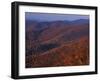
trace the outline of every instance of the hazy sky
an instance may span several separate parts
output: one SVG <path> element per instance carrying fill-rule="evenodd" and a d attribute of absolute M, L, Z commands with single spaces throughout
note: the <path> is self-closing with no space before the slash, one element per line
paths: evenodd
<path fill-rule="evenodd" d="M 26 20 L 30 20 L 43 21 L 52 21 L 63 20 L 67 20 L 71 21 L 79 19 L 89 19 L 89 15 L 81 15 L 67 14 L 61 14 L 47 13 L 39 13 L 29 12 L 25 12 L 25 18 Z"/>

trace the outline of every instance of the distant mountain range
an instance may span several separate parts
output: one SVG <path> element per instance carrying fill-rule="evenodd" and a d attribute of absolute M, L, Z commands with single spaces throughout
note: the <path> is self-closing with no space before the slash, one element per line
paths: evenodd
<path fill-rule="evenodd" d="M 79 20 L 69 21 L 68 20 L 62 21 L 58 20 L 60 21 L 49 21 L 51 22 L 45 21 L 41 22 L 33 20 L 27 20 L 25 21 L 26 25 L 26 27 L 30 27 L 28 26 L 36 24 L 34 25 L 37 25 L 33 27 L 40 28 L 44 28 L 49 26 L 50 25 L 54 24 L 59 25 L 59 24 L 66 25 L 72 25 L 72 24 L 74 25 L 77 24 L 75 25 L 80 24 L 88 24 L 89 22 L 89 20 L 87 19 L 77 19 Z"/>
<path fill-rule="evenodd" d="M 25 26 L 26 30 L 26 68 L 33 67 L 43 67 L 58 66 L 73 65 L 80 65 L 89 64 L 88 50 L 89 38 L 89 20 L 87 19 L 78 19 L 80 20 L 70 21 L 56 21 L 44 22 L 40 22 L 33 20 L 28 20 L 24 21 L 26 22 Z M 66 56 L 66 58 L 64 58 L 66 61 L 66 63 L 63 61 L 63 63 L 59 62 L 55 62 L 63 59 L 58 58 L 61 56 L 62 58 L 62 54 L 64 56 Z M 78 63 L 76 63 L 72 62 L 75 57 L 73 57 L 73 55 L 78 56 Z M 34 60 L 35 58 L 35 56 L 38 60 Z M 67 62 L 67 58 L 68 60 L 69 58 L 71 59 Z M 71 52 L 74 51 L 75 51 L 75 53 Z M 80 59 L 83 59 L 83 60 L 80 61 Z M 52 60 L 56 60 L 56 61 L 52 61 Z M 82 55 L 82 58 L 81 57 L 80 55 Z M 50 61 L 47 63 L 45 62 Z M 41 61 L 38 61 L 39 59 Z M 68 58 L 67 56 L 68 54 Z M 58 65 L 56 64 L 58 63 Z M 85 59 L 86 58 L 88 59 Z"/>

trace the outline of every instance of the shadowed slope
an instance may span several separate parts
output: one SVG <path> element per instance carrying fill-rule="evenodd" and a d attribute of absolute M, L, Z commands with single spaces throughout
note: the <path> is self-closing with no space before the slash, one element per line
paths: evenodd
<path fill-rule="evenodd" d="M 35 21 L 34 23 L 30 22 L 31 24 L 27 23 L 29 24 L 25 25 L 30 27 L 26 27 L 26 68 L 43 67 L 47 67 L 64 66 L 71 66 L 84 65 L 88 65 L 89 63 L 89 21 L 87 20 L 77 20 L 75 21 L 70 22 L 66 21 L 62 21 L 48 22 L 37 22 Z"/>

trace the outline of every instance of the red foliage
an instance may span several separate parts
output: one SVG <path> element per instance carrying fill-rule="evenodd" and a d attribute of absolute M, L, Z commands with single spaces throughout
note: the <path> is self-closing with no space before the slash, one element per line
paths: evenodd
<path fill-rule="evenodd" d="M 26 57 L 26 64 L 27 62 L 26 66 L 27 65 L 26 67 L 45 67 L 60 66 L 74 66 L 81 65 L 85 65 L 89 64 L 89 50 L 88 43 L 89 45 L 88 38 L 84 37 L 78 40 L 67 43 L 66 44 L 61 46 L 62 47 L 56 48 L 55 48 L 42 54 L 37 55 L 33 55 L 35 54 Z"/>

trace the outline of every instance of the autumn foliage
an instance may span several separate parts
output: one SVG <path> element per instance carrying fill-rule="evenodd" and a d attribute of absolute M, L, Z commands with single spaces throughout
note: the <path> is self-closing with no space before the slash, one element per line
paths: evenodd
<path fill-rule="evenodd" d="M 44 67 L 48 67 L 65 66 L 76 66 L 85 65 L 89 65 L 89 27 L 88 23 L 83 24 L 68 24 L 60 22 L 54 24 L 54 21 L 53 23 L 49 23 L 45 25 L 43 24 L 44 29 L 35 29 L 36 26 L 37 28 L 38 23 L 32 23 L 30 26 L 29 24 L 27 29 L 26 27 L 26 58 L 25 62 L 26 64 L 26 68 Z M 47 26 L 49 27 L 44 27 Z"/>

